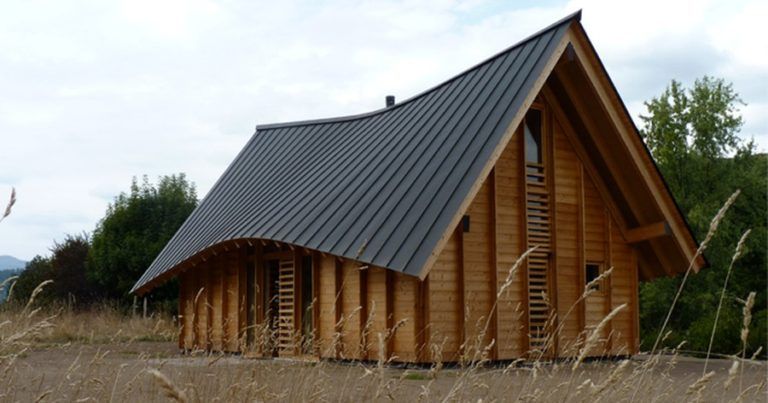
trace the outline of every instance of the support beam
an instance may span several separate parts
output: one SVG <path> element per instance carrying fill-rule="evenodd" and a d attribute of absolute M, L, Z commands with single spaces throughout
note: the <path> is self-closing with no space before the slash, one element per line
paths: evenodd
<path fill-rule="evenodd" d="M 605 225 L 604 229 L 606 236 L 605 248 L 606 266 L 603 270 L 607 270 L 614 267 L 613 256 L 613 235 L 612 230 L 613 226 L 610 213 L 606 207 L 604 214 L 604 219 Z M 603 280 L 603 286 L 605 291 L 604 306 L 604 316 L 607 316 L 613 309 L 612 296 L 614 292 L 613 285 L 612 276 L 609 276 Z M 613 334 L 614 330 L 613 319 L 606 324 L 606 332 L 608 336 L 606 350 L 609 354 L 613 354 L 613 341 L 616 336 L 617 335 Z"/>
<path fill-rule="evenodd" d="M 335 334 L 341 334 L 343 330 L 341 326 L 339 326 L 342 316 L 343 302 L 342 298 L 343 276 L 342 262 L 338 259 L 334 259 L 335 265 L 334 279 L 335 283 L 334 320 Z M 339 353 L 338 345 L 334 354 L 338 357 Z"/>
<path fill-rule="evenodd" d="M 369 310 L 368 303 L 368 276 L 369 268 L 358 267 L 359 280 L 358 287 L 360 308 L 359 319 L 359 326 L 358 328 L 359 332 L 360 354 L 359 356 L 361 360 L 368 360 L 369 344 L 367 338 L 367 331 L 366 326 L 368 319 Z"/>
<path fill-rule="evenodd" d="M 626 241 L 631 244 L 640 242 L 664 236 L 671 235 L 671 229 L 666 221 L 663 221 L 626 230 Z"/>
<path fill-rule="evenodd" d="M 384 356 L 386 361 L 390 358 L 394 352 L 394 336 L 393 332 L 394 324 L 394 279 L 395 273 L 390 270 L 385 270 L 385 319 L 386 333 L 388 336 L 384 343 L 386 343 L 385 348 L 386 350 Z"/>
<path fill-rule="evenodd" d="M 457 282 L 458 286 L 457 297 L 458 295 L 457 302 L 459 312 L 457 324 L 457 333 L 459 336 L 459 342 L 460 350 L 457 352 L 460 357 L 464 355 L 464 347 L 466 339 L 465 319 L 466 311 L 465 299 L 464 252 L 463 228 L 461 225 L 457 225 L 455 230 L 456 230 L 457 249 L 459 254 L 458 259 Z"/>
<path fill-rule="evenodd" d="M 415 326 L 417 345 L 416 357 L 418 362 L 426 362 L 430 359 L 429 352 L 429 340 L 428 325 L 429 323 L 428 314 L 429 278 L 429 274 L 424 280 L 417 280 L 417 291 L 415 307 Z"/>
<path fill-rule="evenodd" d="M 498 345 L 499 341 L 498 332 L 498 294 L 498 248 L 497 203 L 497 189 L 496 170 L 494 166 L 488 178 L 490 190 L 489 194 L 490 242 L 490 255 L 491 259 L 490 286 L 492 308 L 488 332 L 494 343 L 490 353 L 492 360 L 498 360 Z"/>

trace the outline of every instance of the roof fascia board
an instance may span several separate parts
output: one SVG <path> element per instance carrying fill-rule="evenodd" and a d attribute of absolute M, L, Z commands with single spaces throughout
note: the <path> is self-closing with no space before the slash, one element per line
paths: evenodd
<path fill-rule="evenodd" d="M 587 76 L 609 118 L 638 169 L 644 181 L 651 189 L 658 208 L 669 223 L 674 238 L 689 262 L 695 259 L 694 268 L 696 272 L 706 264 L 705 260 L 696 253 L 698 247 L 688 226 L 680 210 L 672 196 L 642 139 L 615 87 L 612 83 L 604 67 L 587 36 L 580 24 L 574 24 L 569 31 L 576 57 Z"/>

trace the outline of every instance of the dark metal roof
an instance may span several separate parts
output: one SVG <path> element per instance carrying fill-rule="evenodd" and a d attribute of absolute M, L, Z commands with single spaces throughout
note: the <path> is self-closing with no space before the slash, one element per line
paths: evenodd
<path fill-rule="evenodd" d="M 513 118 L 522 107 L 571 22 L 581 19 L 577 12 L 440 85 L 391 107 L 365 114 L 339 118 L 258 126 L 255 134 L 135 285 L 132 291 L 142 289 L 155 279 L 206 248 L 232 239 L 255 238 L 278 241 L 343 257 L 417 276 L 470 191 Z"/>

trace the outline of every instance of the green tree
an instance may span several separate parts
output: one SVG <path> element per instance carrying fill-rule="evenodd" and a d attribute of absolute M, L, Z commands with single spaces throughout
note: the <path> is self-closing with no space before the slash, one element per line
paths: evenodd
<path fill-rule="evenodd" d="M 65 300 L 78 306 L 89 304 L 94 298 L 95 288 L 86 276 L 86 265 L 90 248 L 90 242 L 86 233 L 76 235 L 66 235 L 64 242 L 55 242 L 51 250 L 52 254 L 50 261 L 53 271 L 53 278 L 54 282 L 51 286 L 53 294 L 57 300 Z"/>
<path fill-rule="evenodd" d="M 53 269 L 50 258 L 37 255 L 26 264 L 24 269 L 19 275 L 12 286 L 9 297 L 9 301 L 19 303 L 26 303 L 30 297 L 34 289 L 44 281 L 54 279 Z M 38 301 L 50 303 L 54 299 L 50 288 L 44 290 L 37 298 Z"/>
<path fill-rule="evenodd" d="M 706 351 L 726 271 L 736 243 L 745 230 L 753 230 L 747 242 L 747 251 L 735 265 L 715 338 L 714 350 L 723 353 L 733 353 L 740 348 L 738 341 L 741 309 L 735 298 L 745 298 L 749 291 L 758 291 L 755 307 L 755 318 L 763 318 L 766 314 L 766 278 L 768 274 L 766 264 L 766 197 L 768 162 L 765 154 L 756 154 L 754 143 L 738 137 L 744 122 L 738 109 L 743 103 L 731 84 L 719 79 L 704 76 L 687 89 L 674 79 L 661 95 L 645 103 L 648 114 L 641 116 L 643 127 L 641 133 L 677 201 L 684 213 L 697 239 L 702 240 L 709 228 L 709 222 L 725 200 L 738 188 L 742 192 L 704 254 L 711 266 L 691 278 L 670 321 L 668 344 L 672 346 L 686 339 L 691 350 Z M 642 284 L 640 292 L 642 336 L 646 347 L 652 344 L 680 283 L 678 277 L 660 279 Z M 751 333 L 766 335 L 764 319 L 755 322 Z M 754 350 L 759 345 L 755 340 L 750 347 Z"/>
<path fill-rule="evenodd" d="M 126 302 L 130 300 L 128 293 L 134 284 L 197 205 L 197 197 L 194 184 L 188 182 L 184 174 L 160 177 L 157 186 L 152 185 L 145 176 L 140 184 L 134 177 L 129 193 L 121 193 L 108 208 L 105 216 L 99 223 L 93 235 L 88 268 L 89 279 L 98 284 L 102 298 Z M 155 299 L 176 299 L 175 283 L 152 292 Z"/>
<path fill-rule="evenodd" d="M 87 234 L 67 235 L 62 242 L 54 242 L 50 257 L 37 256 L 27 264 L 14 285 L 12 299 L 17 302 L 24 303 L 29 299 L 34 289 L 41 283 L 48 280 L 52 280 L 53 284 L 48 285 L 36 298 L 37 303 L 45 305 L 55 302 L 72 304 L 74 306 L 84 306 L 92 301 L 94 287 L 86 280 L 86 263 L 90 246 Z"/>

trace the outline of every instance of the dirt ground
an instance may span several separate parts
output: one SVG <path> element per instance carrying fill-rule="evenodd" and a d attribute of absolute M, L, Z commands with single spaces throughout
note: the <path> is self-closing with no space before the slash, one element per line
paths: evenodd
<path fill-rule="evenodd" d="M 0 376 L 0 401 L 165 401 L 171 396 L 192 401 L 366 401 L 373 400 L 418 401 L 452 400 L 457 401 L 565 401 L 631 401 L 646 401 L 673 402 L 695 400 L 716 402 L 735 400 L 744 389 L 743 401 L 766 401 L 766 362 L 743 364 L 743 376 L 737 377 L 725 388 L 732 360 L 711 360 L 708 369 L 716 372 L 712 377 L 704 380 L 701 392 L 697 394 L 690 386 L 702 377 L 703 360 L 685 357 L 666 358 L 644 376 L 645 381 L 640 384 L 638 368 L 645 362 L 642 357 L 633 358 L 622 371 L 618 361 L 589 362 L 573 373 L 567 363 L 550 363 L 534 366 L 526 365 L 510 368 L 503 366 L 488 367 L 472 371 L 459 368 L 444 368 L 436 373 L 427 369 L 388 368 L 379 370 L 375 364 L 316 362 L 252 359 L 235 356 L 197 356 L 180 354 L 174 342 L 135 342 L 124 344 L 68 344 L 27 350 Z M 164 375 L 152 375 L 150 369 L 156 369 Z"/>

